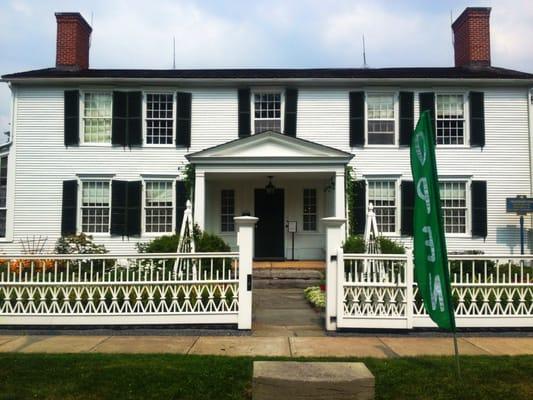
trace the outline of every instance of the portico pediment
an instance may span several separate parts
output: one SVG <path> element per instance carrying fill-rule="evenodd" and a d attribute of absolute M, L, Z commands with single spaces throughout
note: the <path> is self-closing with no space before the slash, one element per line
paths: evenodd
<path fill-rule="evenodd" d="M 255 162 L 259 163 L 270 162 L 315 162 L 345 164 L 354 156 L 350 153 L 299 138 L 289 136 L 273 131 L 268 131 L 239 139 L 187 155 L 187 159 L 193 163 L 224 163 Z"/>

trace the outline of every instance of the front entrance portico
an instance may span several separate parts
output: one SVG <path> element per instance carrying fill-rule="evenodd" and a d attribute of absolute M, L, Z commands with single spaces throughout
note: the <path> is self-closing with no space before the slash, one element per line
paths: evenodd
<path fill-rule="evenodd" d="M 292 257 L 292 237 L 287 231 L 287 221 L 296 221 L 294 252 L 295 259 L 323 259 L 325 255 L 325 229 L 321 220 L 325 217 L 346 218 L 344 183 L 345 167 L 353 156 L 349 153 L 304 140 L 269 131 L 233 141 L 189 155 L 188 159 L 195 167 L 194 220 L 203 229 L 221 236 L 232 248 L 236 247 L 236 235 L 230 224 L 225 223 L 231 216 L 250 215 L 259 217 L 256 229 L 256 243 L 254 257 L 258 259 L 282 259 Z"/>

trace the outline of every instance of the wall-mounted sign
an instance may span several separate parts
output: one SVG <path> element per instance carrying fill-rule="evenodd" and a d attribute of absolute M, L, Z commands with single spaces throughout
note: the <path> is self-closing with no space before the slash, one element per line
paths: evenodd
<path fill-rule="evenodd" d="M 506 198 L 506 212 L 511 213 L 515 213 L 519 215 L 525 215 L 529 213 L 533 212 L 533 198 L 529 198 L 525 196 L 519 196 L 512 198 Z"/>
<path fill-rule="evenodd" d="M 297 232 L 297 221 L 287 221 L 287 225 L 288 231 L 289 233 L 293 233 Z"/>

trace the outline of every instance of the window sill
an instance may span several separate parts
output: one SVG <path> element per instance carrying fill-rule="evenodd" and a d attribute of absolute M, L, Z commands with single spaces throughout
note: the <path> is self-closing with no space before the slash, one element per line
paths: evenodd
<path fill-rule="evenodd" d="M 436 144 L 436 148 L 438 149 L 443 148 L 449 148 L 454 149 L 465 148 L 469 148 L 472 146 L 466 145 L 459 145 L 455 144 L 451 145 L 445 144 Z"/>
<path fill-rule="evenodd" d="M 145 143 L 141 146 L 147 148 L 176 148 L 176 145 L 174 144 L 149 144 Z M 180 145 L 179 147 L 181 147 Z"/>
<path fill-rule="evenodd" d="M 114 147 L 112 143 L 80 143 L 79 147 Z M 120 147 L 122 147 L 121 145 Z"/>
<path fill-rule="evenodd" d="M 389 148 L 398 149 L 400 146 L 396 144 L 372 144 L 368 145 L 368 144 L 363 147 L 363 148 L 367 148 L 371 149 L 376 148 L 380 149 L 383 148 Z M 406 145 L 405 147 L 407 147 Z"/>

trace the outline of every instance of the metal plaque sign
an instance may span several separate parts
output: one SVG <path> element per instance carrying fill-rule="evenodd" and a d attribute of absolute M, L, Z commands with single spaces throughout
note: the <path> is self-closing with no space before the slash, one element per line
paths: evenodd
<path fill-rule="evenodd" d="M 521 215 L 525 215 L 525 214 L 533 212 L 533 198 L 529 198 L 525 196 L 519 196 L 512 198 L 506 198 L 506 212 L 511 213 L 515 213 Z"/>

